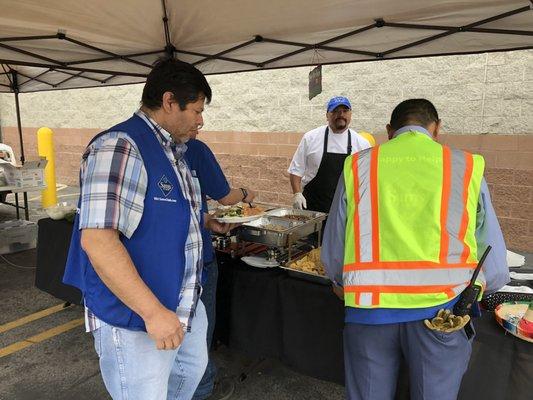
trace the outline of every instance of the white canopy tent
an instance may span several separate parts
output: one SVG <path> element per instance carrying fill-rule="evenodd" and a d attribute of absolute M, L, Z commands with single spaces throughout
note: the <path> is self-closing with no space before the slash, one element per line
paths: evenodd
<path fill-rule="evenodd" d="M 532 0 L 278 0 L 263 1 L 243 0 L 93 0 L 86 2 L 75 0 L 0 0 L 0 60 L 1 68 L 0 91 L 13 91 L 12 72 L 17 74 L 16 90 L 22 92 L 122 84 L 142 82 L 154 61 L 166 53 L 171 53 L 183 60 L 194 64 L 206 74 L 213 74 L 308 65 L 364 61 L 451 54 L 460 54 L 533 48 L 533 21 Z"/>
<path fill-rule="evenodd" d="M 14 92 L 15 96 L 23 162 L 24 156 L 17 94 L 24 92 L 138 83 L 143 82 L 154 60 L 169 53 L 195 65 L 206 74 L 215 74 L 310 65 L 512 50 L 533 48 L 533 0 L 276 0 L 264 1 L 242 0 L 93 0 L 86 2 L 75 0 L 0 0 L 0 92 Z"/>

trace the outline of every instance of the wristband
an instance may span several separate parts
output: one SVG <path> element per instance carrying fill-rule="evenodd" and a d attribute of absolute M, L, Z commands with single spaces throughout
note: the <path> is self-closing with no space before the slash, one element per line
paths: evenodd
<path fill-rule="evenodd" d="M 240 188 L 241 191 L 243 195 L 242 202 L 245 202 L 245 200 L 248 195 L 248 193 L 246 189 L 244 188 Z"/>

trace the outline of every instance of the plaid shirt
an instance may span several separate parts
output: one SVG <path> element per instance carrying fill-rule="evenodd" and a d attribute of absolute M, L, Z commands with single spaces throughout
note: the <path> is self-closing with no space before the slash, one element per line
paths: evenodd
<path fill-rule="evenodd" d="M 131 238 L 142 217 L 147 186 L 147 173 L 139 151 L 135 143 L 124 132 L 109 132 L 97 139 L 89 146 L 83 156 L 80 173 L 81 187 L 81 195 L 79 229 L 94 228 L 107 228 L 118 229 L 126 238 Z M 185 261 L 183 281 L 179 296 L 180 301 L 176 312 L 185 331 L 190 331 L 191 323 L 201 291 L 202 246 L 201 225 L 201 193 L 198 179 L 192 176 L 183 156 L 187 148 L 185 144 L 175 144 L 170 134 L 140 110 L 135 113 L 146 122 L 158 139 L 174 169 L 182 192 L 190 206 L 191 216 L 185 248 Z M 90 332 L 100 327 L 101 321 L 86 307 L 85 319 L 86 330 Z"/>

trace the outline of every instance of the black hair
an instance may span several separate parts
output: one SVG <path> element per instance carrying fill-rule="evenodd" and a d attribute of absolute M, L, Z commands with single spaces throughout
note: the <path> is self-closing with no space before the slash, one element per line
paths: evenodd
<path fill-rule="evenodd" d="M 439 119 L 437 111 L 434 105 L 428 99 L 410 99 L 403 101 L 395 107 L 391 115 L 390 124 L 393 129 L 397 130 L 407 125 L 419 125 L 427 128 L 432 122 L 438 122 Z"/>
<path fill-rule="evenodd" d="M 211 89 L 204 75 L 196 68 L 192 65 L 178 60 L 174 58 L 162 58 L 157 61 L 148 76 L 142 94 L 142 105 L 152 110 L 159 109 L 162 105 L 162 97 L 165 92 L 172 92 L 175 101 L 178 103 L 181 110 L 185 110 L 187 104 L 195 102 L 200 98 L 205 96 L 207 104 L 211 101 L 212 93 Z"/>

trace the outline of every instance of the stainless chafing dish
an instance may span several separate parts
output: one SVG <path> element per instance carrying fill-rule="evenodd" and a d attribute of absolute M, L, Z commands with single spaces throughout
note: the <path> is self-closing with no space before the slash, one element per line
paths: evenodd
<path fill-rule="evenodd" d="M 322 226 L 327 214 L 319 212 L 304 210 L 297 210 L 289 208 L 278 208 L 267 212 L 264 216 L 256 220 L 242 224 L 237 237 L 241 240 L 264 244 L 269 246 L 280 247 L 288 247 L 294 242 L 315 232 L 320 233 Z M 301 220 L 291 219 L 291 216 L 296 216 L 307 217 L 307 220 Z"/>
<path fill-rule="evenodd" d="M 318 233 L 318 246 L 320 243 L 320 238 L 322 226 L 327 214 L 320 212 L 305 210 L 298 210 L 290 208 L 279 208 L 268 211 L 263 217 L 256 220 L 245 223 L 238 230 L 237 237 L 239 241 L 259 243 L 272 247 L 281 247 L 287 249 L 288 253 L 288 260 L 291 260 L 293 246 L 298 240 L 308 236 L 316 232 Z"/>

